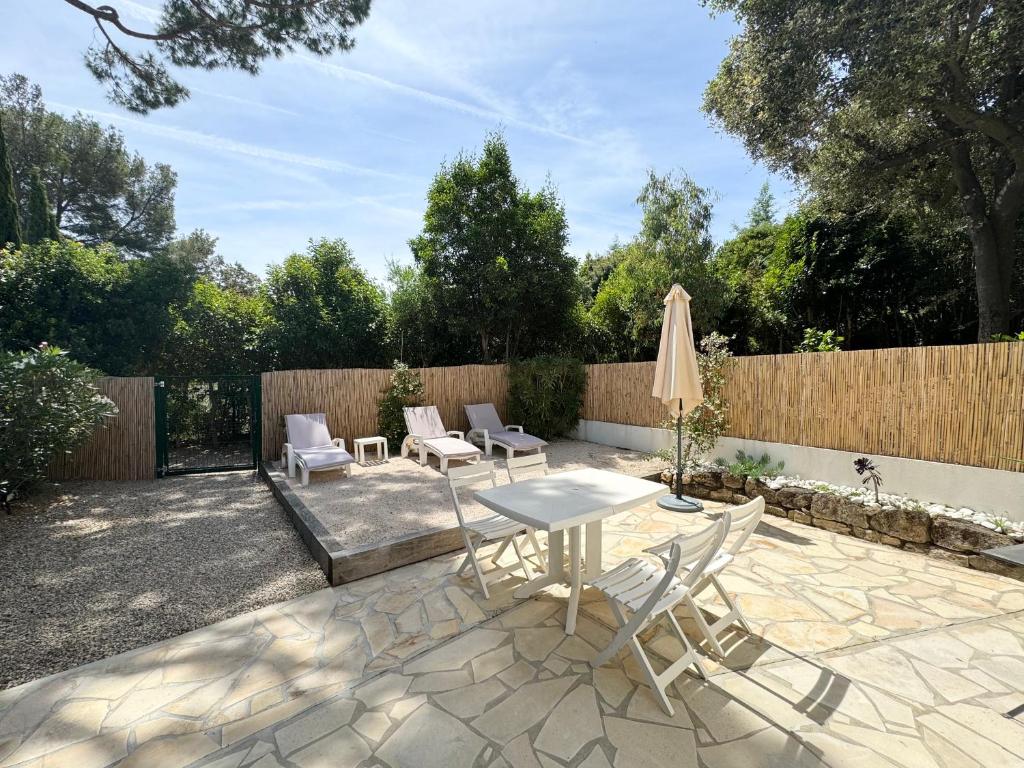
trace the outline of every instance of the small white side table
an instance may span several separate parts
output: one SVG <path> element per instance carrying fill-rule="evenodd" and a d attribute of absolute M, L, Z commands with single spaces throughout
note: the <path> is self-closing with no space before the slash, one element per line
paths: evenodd
<path fill-rule="evenodd" d="M 358 438 L 354 440 L 356 461 L 361 464 L 365 464 L 365 450 L 367 446 L 374 446 L 377 454 L 377 460 L 389 460 L 389 455 L 388 444 L 386 438 L 379 436 Z"/>

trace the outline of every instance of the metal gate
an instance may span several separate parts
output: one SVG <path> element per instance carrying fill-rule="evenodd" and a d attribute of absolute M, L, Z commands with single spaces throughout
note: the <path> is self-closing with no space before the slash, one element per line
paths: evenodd
<path fill-rule="evenodd" d="M 155 383 L 157 476 L 256 468 L 261 454 L 261 390 L 259 374 L 202 379 L 181 377 L 165 377 Z"/>

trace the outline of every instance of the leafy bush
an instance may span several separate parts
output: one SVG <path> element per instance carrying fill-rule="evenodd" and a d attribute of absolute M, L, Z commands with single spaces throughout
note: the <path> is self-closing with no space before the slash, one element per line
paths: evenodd
<path fill-rule="evenodd" d="M 7 499 L 15 492 L 23 492 L 46 477 L 47 469 L 52 460 L 61 453 L 69 453 L 88 438 L 103 419 L 118 414 L 114 403 L 99 393 L 95 385 L 99 373 L 75 361 L 59 349 L 43 344 L 39 348 L 24 352 L 0 352 L 0 498 Z"/>
<path fill-rule="evenodd" d="M 826 352 L 841 351 L 841 344 L 845 341 L 844 337 L 831 330 L 822 331 L 816 328 L 804 328 L 803 339 L 796 347 L 794 351 L 799 353 L 814 352 Z"/>
<path fill-rule="evenodd" d="M 577 427 L 582 408 L 586 385 L 586 372 L 582 362 L 574 358 L 551 356 L 539 356 L 527 360 L 512 362 L 509 367 L 509 388 L 508 413 L 511 423 L 523 425 L 525 432 L 547 439 L 565 435 Z"/>
<path fill-rule="evenodd" d="M 752 455 L 745 454 L 741 449 L 736 452 L 736 461 L 731 463 L 721 459 L 716 459 L 715 463 L 727 469 L 734 475 L 745 476 L 756 479 L 766 476 L 775 476 L 780 474 L 784 468 L 784 462 L 773 463 L 769 454 L 765 452 L 758 460 Z"/>
<path fill-rule="evenodd" d="M 395 360 L 388 388 L 384 390 L 382 397 L 378 404 L 378 433 L 389 441 L 389 445 L 398 446 L 407 434 L 407 430 L 402 408 L 421 405 L 424 386 L 419 374 L 411 369 L 404 363 Z"/>
<path fill-rule="evenodd" d="M 728 405 L 724 398 L 724 391 L 727 370 L 732 360 L 732 355 L 728 348 L 728 338 L 718 333 L 712 333 L 701 340 L 697 356 L 698 367 L 701 377 L 704 401 L 683 418 L 682 429 L 683 435 L 682 465 L 684 473 L 693 467 L 696 461 L 713 449 L 718 439 L 728 427 Z M 676 465 L 676 446 L 673 438 L 671 447 L 658 452 L 658 456 Z M 669 419 L 661 425 L 674 431 L 676 427 L 675 419 Z"/>

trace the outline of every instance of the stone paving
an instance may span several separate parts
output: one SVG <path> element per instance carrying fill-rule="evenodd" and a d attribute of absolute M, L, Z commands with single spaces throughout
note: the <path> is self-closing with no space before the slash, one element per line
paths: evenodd
<path fill-rule="evenodd" d="M 708 660 L 709 684 L 685 675 L 676 682 L 676 716 L 668 719 L 656 706 L 627 651 L 598 671 L 585 662 L 611 638 L 605 604 L 592 590 L 584 593 L 577 635 L 565 637 L 563 589 L 517 604 L 510 593 L 521 581 L 510 577 L 484 602 L 471 581 L 454 577 L 458 556 L 444 557 L 317 593 L 0 694 L 0 766 L 202 766 L 219 768 L 343 766 L 532 768 L 626 766 L 1001 766 L 1024 765 L 1024 721 L 1003 716 L 1024 703 L 1024 584 L 779 519 L 764 521 L 724 581 L 736 593 L 755 634 L 730 636 L 724 664 Z M 606 567 L 649 545 L 707 520 L 673 515 L 649 506 L 610 520 L 605 530 Z M 661 658 L 675 658 L 672 640 L 658 632 L 647 642 Z"/>

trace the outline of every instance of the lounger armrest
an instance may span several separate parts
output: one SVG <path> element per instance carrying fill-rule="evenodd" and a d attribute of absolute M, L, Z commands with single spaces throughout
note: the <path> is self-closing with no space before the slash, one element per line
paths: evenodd
<path fill-rule="evenodd" d="M 509 424 L 510 425 L 505 425 L 505 429 L 511 431 L 516 431 L 520 433 L 524 432 L 523 426 L 519 425 Z"/>
<path fill-rule="evenodd" d="M 478 437 L 485 441 L 489 440 L 489 432 L 487 429 L 479 428 L 475 428 L 468 431 L 465 438 L 468 442 L 472 442 Z"/>
<path fill-rule="evenodd" d="M 403 458 L 407 456 L 412 448 L 422 444 L 424 438 L 419 435 L 409 434 L 402 440 L 400 453 Z"/>
<path fill-rule="evenodd" d="M 344 438 L 335 438 L 331 441 L 333 445 L 342 449 L 342 450 L 346 450 L 346 444 Z"/>
<path fill-rule="evenodd" d="M 465 440 L 465 433 L 461 431 L 455 430 L 450 430 L 446 433 L 448 437 L 449 436 L 457 438 L 461 440 Z"/>

